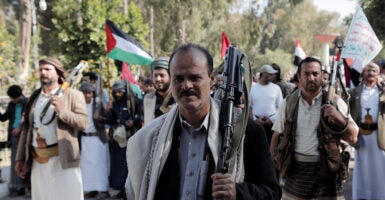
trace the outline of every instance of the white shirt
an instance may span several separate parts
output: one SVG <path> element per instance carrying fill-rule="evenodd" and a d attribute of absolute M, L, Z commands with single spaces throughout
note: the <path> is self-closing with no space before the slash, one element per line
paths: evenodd
<path fill-rule="evenodd" d="M 91 102 L 86 104 L 88 113 L 89 120 L 89 124 L 88 128 L 83 132 L 87 133 L 93 133 L 97 132 L 97 131 L 94 124 L 93 117 L 93 99 L 91 99 Z"/>
<path fill-rule="evenodd" d="M 268 116 L 271 120 L 274 124 L 274 122 L 276 118 L 276 114 L 283 101 L 282 93 L 280 87 L 275 84 L 270 82 L 270 83 L 266 85 L 262 85 L 259 83 L 254 84 L 251 89 L 250 91 L 251 105 L 253 116 L 254 119 L 261 116 Z"/>
<path fill-rule="evenodd" d="M 300 154 L 312 156 L 315 155 L 319 155 L 318 146 L 317 128 L 320 121 L 321 111 L 322 97 L 322 93 L 320 93 L 315 97 L 314 97 L 310 106 L 305 99 L 303 99 L 300 91 L 299 98 L 297 124 L 295 140 L 295 147 L 294 151 Z M 274 124 L 272 128 L 275 131 L 279 133 L 283 133 L 284 129 L 285 115 L 286 105 L 286 101 L 284 101 L 277 114 L 277 119 Z M 347 106 L 341 98 L 339 98 L 336 103 L 337 107 L 341 114 L 345 116 L 347 112 Z M 349 114 L 349 123 L 354 122 Z M 359 127 L 354 123 L 353 123 L 357 131 Z"/>
<path fill-rule="evenodd" d="M 48 101 L 52 98 L 51 97 L 59 88 L 53 90 L 50 94 L 44 94 L 43 91 L 41 93 L 37 99 L 37 100 L 35 104 L 34 117 L 33 128 L 34 126 L 32 144 L 34 147 L 38 147 L 36 140 L 36 139 L 39 133 L 40 137 L 44 138 L 47 145 L 49 145 L 57 143 L 58 141 L 56 132 L 57 120 L 54 119 L 50 124 L 46 125 L 43 124 L 46 123 L 50 121 L 52 117 L 55 113 L 55 109 L 53 105 L 51 104 L 48 109 L 46 113 L 45 118 L 44 116 L 41 123 L 40 119 L 40 115 Z"/>

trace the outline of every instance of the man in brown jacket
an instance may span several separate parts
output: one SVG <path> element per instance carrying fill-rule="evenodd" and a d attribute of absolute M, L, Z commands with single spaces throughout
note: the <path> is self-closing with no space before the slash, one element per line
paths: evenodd
<path fill-rule="evenodd" d="M 31 170 L 32 199 L 46 200 L 57 199 L 83 199 L 83 192 L 80 165 L 80 156 L 77 135 L 78 130 L 85 130 L 89 123 L 85 101 L 81 92 L 69 88 L 58 93 L 64 81 L 65 73 L 63 66 L 56 58 L 47 58 L 39 61 L 40 78 L 41 88 L 37 90 L 32 94 L 25 110 L 24 116 L 23 128 L 20 138 L 16 160 L 15 170 L 22 179 L 27 171 Z M 47 103 L 51 105 L 46 109 Z"/>

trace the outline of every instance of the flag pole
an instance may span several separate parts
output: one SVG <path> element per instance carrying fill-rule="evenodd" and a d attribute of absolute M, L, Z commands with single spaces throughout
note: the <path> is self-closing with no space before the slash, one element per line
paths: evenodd
<path fill-rule="evenodd" d="M 109 98 L 112 102 L 111 88 L 110 81 L 111 77 L 109 67 L 109 59 L 107 56 L 107 63 L 106 61 L 107 71 L 107 92 L 109 96 Z"/>

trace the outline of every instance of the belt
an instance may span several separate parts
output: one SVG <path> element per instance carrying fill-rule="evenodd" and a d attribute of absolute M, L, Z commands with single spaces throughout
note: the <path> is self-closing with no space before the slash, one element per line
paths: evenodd
<path fill-rule="evenodd" d="M 302 155 L 304 154 L 295 153 L 294 156 L 295 161 L 304 162 L 319 162 L 319 155 Z"/>
<path fill-rule="evenodd" d="M 88 133 L 81 131 L 78 133 L 82 136 L 98 136 L 98 134 L 96 132 Z"/>
<path fill-rule="evenodd" d="M 378 128 L 378 124 L 376 123 L 359 123 L 359 127 L 365 130 L 374 131 L 372 130 L 377 130 Z"/>
<path fill-rule="evenodd" d="M 49 158 L 56 156 L 58 156 L 58 145 L 56 144 L 52 145 L 50 145 L 45 148 L 43 148 L 33 147 L 32 154 L 32 155 L 36 161 L 40 163 L 44 163 L 48 162 Z"/>

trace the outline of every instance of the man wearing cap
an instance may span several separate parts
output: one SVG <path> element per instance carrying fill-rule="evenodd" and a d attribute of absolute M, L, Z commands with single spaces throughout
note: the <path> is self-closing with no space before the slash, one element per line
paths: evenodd
<path fill-rule="evenodd" d="M 108 179 L 110 167 L 109 166 L 110 158 L 108 146 L 108 139 L 104 125 L 107 121 L 103 107 L 102 102 L 95 102 L 96 88 L 91 82 L 86 82 L 81 85 L 79 90 L 83 92 L 86 102 L 89 120 L 90 122 L 88 128 L 85 130 L 78 133 L 81 135 L 80 145 L 81 143 L 81 167 L 83 184 L 83 188 L 86 193 L 84 198 L 90 198 L 103 199 L 109 197 L 108 190 L 109 186 Z"/>
<path fill-rule="evenodd" d="M 34 92 L 31 96 L 24 113 L 24 119 L 17 152 L 15 170 L 20 177 L 24 178 L 27 171 L 31 170 L 32 199 L 46 200 L 57 199 L 83 199 L 83 190 L 80 166 L 80 155 L 77 137 L 78 130 L 85 130 L 88 126 L 88 115 L 84 98 L 79 98 L 82 94 L 78 91 L 68 88 L 56 95 L 64 81 L 65 73 L 63 66 L 60 61 L 54 58 L 46 58 L 39 61 L 40 81 L 42 87 Z M 51 105 L 45 109 L 49 102 Z"/>
<path fill-rule="evenodd" d="M 170 88 L 169 89 L 170 83 L 170 77 L 169 70 L 168 59 L 164 58 L 158 58 L 152 62 L 151 66 L 152 74 L 153 85 L 154 85 L 156 91 L 149 93 L 145 95 L 143 103 L 144 109 L 144 124 L 146 124 L 155 118 L 169 111 L 175 102 L 172 96 Z"/>
<path fill-rule="evenodd" d="M 15 167 L 15 161 L 18 143 L 19 142 L 20 130 L 19 126 L 22 120 L 22 113 L 28 100 L 23 94 L 21 87 L 17 85 L 13 85 L 8 88 L 7 93 L 11 100 L 8 104 L 6 111 L 3 113 L 0 112 L 0 121 L 5 122 L 3 121 L 9 120 L 8 127 L 8 132 L 7 141 L 11 148 L 11 169 Z M 10 196 L 14 196 L 23 195 L 25 192 L 25 187 L 24 183 L 17 175 L 15 171 L 11 171 L 9 190 L 10 190 Z M 25 183 L 29 183 L 27 179 Z"/>
<path fill-rule="evenodd" d="M 93 72 L 85 72 L 84 74 L 83 72 L 82 83 L 86 83 L 87 82 L 92 83 L 95 87 L 99 87 L 97 86 L 96 86 L 98 79 L 97 75 Z M 109 96 L 107 90 L 104 88 L 102 88 L 102 96 L 101 94 L 102 99 L 101 99 L 104 105 L 108 103 L 109 101 Z M 97 95 L 99 91 L 96 91 L 96 93 Z"/>
<path fill-rule="evenodd" d="M 269 144 L 271 140 L 272 132 L 271 128 L 275 120 L 275 115 L 279 108 L 283 100 L 281 89 L 278 85 L 272 83 L 273 75 L 279 71 L 273 69 L 272 65 L 263 65 L 260 70 L 260 77 L 257 83 L 253 85 L 250 91 L 251 104 L 250 104 L 254 120 L 259 124 L 264 127 L 267 137 Z"/>
<path fill-rule="evenodd" d="M 380 67 L 373 62 L 371 62 L 364 66 L 361 76 L 363 80 L 359 86 L 349 91 L 351 96 L 349 104 L 351 112 L 351 115 L 360 128 L 359 129 L 358 140 L 354 146 L 356 148 L 355 155 L 355 164 L 353 172 L 352 192 L 353 190 L 352 199 L 385 199 L 385 192 L 384 188 L 385 180 L 385 124 L 385 96 L 384 91 L 379 83 Z"/>
<path fill-rule="evenodd" d="M 112 138 L 109 145 L 110 149 L 110 169 L 109 182 L 112 189 L 120 191 L 117 194 L 112 196 L 112 198 L 124 198 L 125 195 L 124 186 L 127 175 L 127 163 L 123 161 L 126 157 L 126 144 L 127 140 L 134 132 L 142 126 L 142 106 L 140 100 L 136 96 L 130 86 L 127 87 L 126 82 L 119 80 L 114 83 L 112 87 L 112 94 L 114 101 L 108 104 L 106 109 L 107 111 L 107 117 L 109 125 L 113 128 L 113 135 L 109 136 Z"/>

